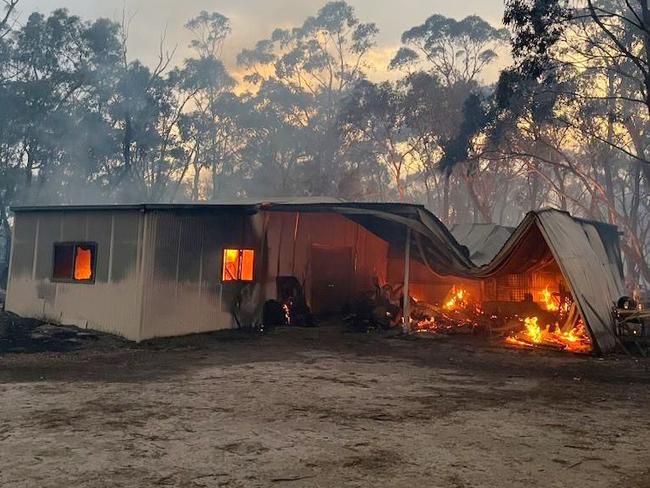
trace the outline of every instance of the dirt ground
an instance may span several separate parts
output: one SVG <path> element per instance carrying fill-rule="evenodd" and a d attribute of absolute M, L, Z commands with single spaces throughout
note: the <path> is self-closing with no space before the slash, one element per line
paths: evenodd
<path fill-rule="evenodd" d="M 345 332 L 341 327 L 330 326 L 313 329 L 283 329 L 265 337 L 232 331 L 136 345 L 99 335 L 64 336 L 67 347 L 42 347 L 33 352 L 27 346 L 0 346 L 0 482 L 3 488 L 31 487 L 336 487 L 341 486 L 388 487 L 650 487 L 650 361 L 639 358 L 617 357 L 598 358 L 546 352 L 510 350 L 477 337 L 417 339 Z"/>

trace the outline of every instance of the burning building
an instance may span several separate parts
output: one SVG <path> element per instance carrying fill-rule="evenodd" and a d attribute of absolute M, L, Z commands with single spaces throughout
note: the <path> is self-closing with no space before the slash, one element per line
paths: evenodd
<path fill-rule="evenodd" d="M 17 314 L 114 333 L 136 341 L 154 337 L 179 335 L 260 324 L 274 302 L 289 323 L 302 303 L 305 316 L 335 313 L 354 305 L 355 297 L 385 289 L 398 316 L 414 318 L 403 322 L 415 330 L 449 328 L 468 323 L 502 335 L 506 343 L 522 347 L 548 344 L 571 350 L 610 351 L 615 345 L 610 313 L 612 303 L 623 293 L 617 228 L 576 218 L 554 209 L 530 213 L 515 230 L 465 228 L 458 232 L 459 243 L 445 226 L 421 205 L 389 203 L 357 203 L 318 199 L 286 200 L 224 203 L 22 207 L 14 208 L 15 221 L 6 309 Z M 476 238 L 477 232 L 488 232 L 492 238 Z"/>

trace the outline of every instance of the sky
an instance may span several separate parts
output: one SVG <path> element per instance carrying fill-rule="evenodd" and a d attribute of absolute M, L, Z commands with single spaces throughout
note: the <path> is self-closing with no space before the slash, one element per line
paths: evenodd
<path fill-rule="evenodd" d="M 241 49 L 254 46 L 255 42 L 268 36 L 277 27 L 290 27 L 302 24 L 306 17 L 314 14 L 327 0 L 21 0 L 19 7 L 19 19 L 23 21 L 35 10 L 47 14 L 57 8 L 65 7 L 72 13 L 88 20 L 103 17 L 121 21 L 123 10 L 131 20 L 129 32 L 129 57 L 152 65 L 157 59 L 161 38 L 165 32 L 166 51 L 175 50 L 173 63 L 178 64 L 189 55 L 188 44 L 191 36 L 183 27 L 187 20 L 197 15 L 201 10 L 216 11 L 230 18 L 233 32 L 224 47 L 224 61 L 230 69 L 235 70 L 235 57 Z M 372 60 L 377 67 L 375 73 L 369 73 L 371 78 L 380 78 L 385 75 L 385 67 L 398 47 L 401 33 L 411 27 L 420 24 L 429 16 L 435 13 L 459 19 L 476 13 L 494 25 L 501 26 L 504 0 L 348 0 L 362 22 L 375 22 L 379 28 L 378 44 Z M 496 74 L 488 73 L 486 78 L 492 78 Z"/>

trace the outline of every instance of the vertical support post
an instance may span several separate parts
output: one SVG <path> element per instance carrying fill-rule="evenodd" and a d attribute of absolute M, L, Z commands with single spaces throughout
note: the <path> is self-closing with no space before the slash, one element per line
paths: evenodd
<path fill-rule="evenodd" d="M 406 237 L 404 261 L 404 273 L 403 296 L 404 296 L 403 303 L 403 333 L 410 333 L 410 299 L 409 290 L 410 268 L 410 259 L 411 237 L 411 231 L 410 227 L 407 227 L 406 232 Z"/>

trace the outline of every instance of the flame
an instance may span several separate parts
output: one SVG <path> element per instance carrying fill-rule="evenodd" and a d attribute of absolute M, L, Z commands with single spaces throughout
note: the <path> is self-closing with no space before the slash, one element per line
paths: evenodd
<path fill-rule="evenodd" d="M 76 251 L 74 271 L 74 280 L 92 280 L 92 249 L 88 248 L 85 248 L 81 246 L 77 246 Z"/>
<path fill-rule="evenodd" d="M 291 325 L 291 316 L 290 309 L 289 305 L 285 303 L 283 306 L 283 309 L 285 317 L 286 323 L 287 325 Z"/>
<path fill-rule="evenodd" d="M 559 311 L 560 305 L 558 302 L 549 290 L 547 285 L 546 287 L 541 293 L 541 301 L 544 305 L 547 311 Z"/>
<path fill-rule="evenodd" d="M 463 287 L 455 285 L 451 289 L 440 306 L 416 302 L 412 312 L 415 317 L 413 331 L 420 333 L 472 333 L 483 330 L 489 330 L 500 318 L 496 315 L 486 316 L 480 303 L 470 300 L 470 294 Z M 520 318 L 513 316 L 523 325 L 518 332 L 512 334 L 505 339 L 506 343 L 514 346 L 530 348 L 537 347 L 549 347 L 559 350 L 582 353 L 590 352 L 592 348 L 591 338 L 583 322 L 579 318 L 572 329 L 560 328 L 557 323 L 545 325 L 536 315 Z M 547 287 L 540 294 L 539 302 L 545 304 L 540 307 L 545 308 L 549 317 L 556 317 L 560 324 L 564 322 L 573 302 L 568 295 L 562 303 Z"/>
<path fill-rule="evenodd" d="M 526 317 L 524 320 L 524 330 L 506 338 L 506 343 L 513 345 L 525 347 L 533 347 L 542 345 L 554 347 L 573 352 L 589 352 L 592 348 L 590 337 L 583 322 L 579 320 L 575 327 L 565 332 L 556 324 L 552 330 L 550 325 L 546 325 L 543 329 L 539 324 L 539 317 Z"/>
<path fill-rule="evenodd" d="M 446 310 L 462 310 L 467 308 L 468 302 L 469 293 L 464 289 L 460 287 L 453 286 L 448 295 L 444 303 L 443 308 Z"/>
<path fill-rule="evenodd" d="M 463 330 L 468 331 L 472 331 L 478 327 L 482 319 L 483 313 L 479 303 L 470 301 L 470 295 L 467 290 L 455 284 L 450 290 L 440 306 L 428 305 L 425 302 L 420 308 L 416 301 L 416 307 L 412 314 L 418 316 L 414 325 L 415 332 L 434 333 L 442 332 L 445 333 L 451 333 Z"/>
<path fill-rule="evenodd" d="M 248 249 L 223 249 L 222 281 L 253 281 L 254 261 L 254 250 Z"/>
<path fill-rule="evenodd" d="M 249 249 L 245 249 L 240 252 L 241 266 L 241 274 L 240 279 L 243 281 L 253 281 L 254 259 L 254 251 Z"/>
<path fill-rule="evenodd" d="M 543 341 L 544 335 L 541 328 L 538 324 L 538 317 L 526 317 L 524 320 L 524 324 L 526 328 L 526 331 L 529 337 L 532 342 L 538 344 Z"/>
<path fill-rule="evenodd" d="M 239 249 L 223 249 L 223 262 L 222 277 L 222 281 L 233 281 L 237 280 L 238 276 Z"/>

